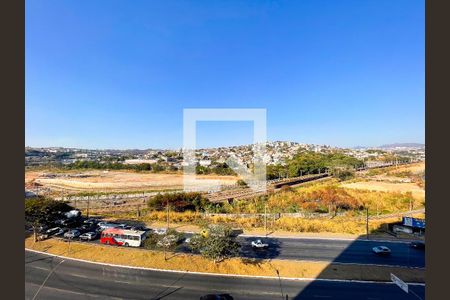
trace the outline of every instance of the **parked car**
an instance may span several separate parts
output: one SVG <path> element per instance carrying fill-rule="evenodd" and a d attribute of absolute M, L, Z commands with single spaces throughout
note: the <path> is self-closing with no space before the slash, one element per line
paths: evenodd
<path fill-rule="evenodd" d="M 74 219 L 65 219 L 67 220 L 63 220 L 61 224 L 62 225 L 66 227 L 77 227 L 75 226 L 79 223 Z"/>
<path fill-rule="evenodd" d="M 57 237 L 61 237 L 62 236 L 68 231 L 70 230 L 67 228 L 60 228 L 60 231 L 56 232 L 53 236 Z"/>
<path fill-rule="evenodd" d="M 49 236 L 55 235 L 57 234 L 61 234 L 65 232 L 59 227 L 53 227 L 55 228 L 48 229 L 45 233 Z"/>
<path fill-rule="evenodd" d="M 46 225 L 41 225 L 43 226 L 38 226 L 36 229 L 37 232 L 40 233 L 45 233 L 46 229 L 47 231 L 49 227 Z"/>
<path fill-rule="evenodd" d="M 130 230 L 131 228 L 131 230 L 142 231 L 147 231 L 150 229 L 143 226 L 139 226 L 139 225 L 137 226 L 131 226 Z"/>
<path fill-rule="evenodd" d="M 44 233 L 39 233 L 41 234 L 37 234 L 37 240 L 40 241 L 47 239 L 49 236 L 48 234 Z"/>
<path fill-rule="evenodd" d="M 117 225 L 117 228 L 126 229 L 131 229 L 133 228 L 129 225 L 125 224 L 121 224 Z"/>
<path fill-rule="evenodd" d="M 259 239 L 251 242 L 252 248 L 261 249 L 268 248 L 269 246 L 269 244 L 268 243 L 264 243 Z"/>
<path fill-rule="evenodd" d="M 424 250 L 425 248 L 425 243 L 420 241 L 414 241 L 416 242 L 411 242 L 410 245 L 410 247 L 417 249 Z"/>
<path fill-rule="evenodd" d="M 97 238 L 98 236 L 99 235 L 95 232 L 88 232 L 84 233 L 79 236 L 80 240 L 92 241 L 93 240 Z"/>
<path fill-rule="evenodd" d="M 87 224 L 96 225 L 100 222 L 99 221 L 98 219 L 90 218 L 85 220 L 84 219 L 83 224 Z"/>
<path fill-rule="evenodd" d="M 75 229 L 77 229 L 84 233 L 85 232 L 90 232 L 94 231 L 97 226 L 96 226 L 92 224 L 84 224 L 78 228 Z"/>
<path fill-rule="evenodd" d="M 64 234 L 64 237 L 68 239 L 73 239 L 79 237 L 81 233 L 80 232 L 79 230 L 70 230 Z"/>
<path fill-rule="evenodd" d="M 100 222 L 97 224 L 100 229 L 101 227 L 101 231 L 102 230 L 109 228 L 116 228 L 120 225 L 119 224 L 113 223 L 104 222 Z"/>
<path fill-rule="evenodd" d="M 388 247 L 384 246 L 375 246 L 377 247 L 373 247 L 372 250 L 375 254 L 382 255 L 387 255 L 391 254 L 391 250 Z"/>

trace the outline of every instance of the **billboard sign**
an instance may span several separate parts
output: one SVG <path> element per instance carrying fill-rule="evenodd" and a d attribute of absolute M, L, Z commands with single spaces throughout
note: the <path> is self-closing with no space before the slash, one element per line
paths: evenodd
<path fill-rule="evenodd" d="M 425 219 L 421 219 L 409 217 L 403 217 L 402 220 L 402 224 L 405 226 L 409 226 L 414 228 L 425 229 Z"/>

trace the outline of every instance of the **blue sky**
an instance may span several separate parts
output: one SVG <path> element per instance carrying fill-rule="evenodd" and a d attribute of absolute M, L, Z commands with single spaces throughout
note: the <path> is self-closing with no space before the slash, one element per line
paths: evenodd
<path fill-rule="evenodd" d="M 284 140 L 340 146 L 373 146 L 396 142 L 424 142 L 425 131 L 424 0 L 369 0 L 239 1 L 76 1 L 43 0 L 26 2 L 26 146 L 58 146 L 92 148 L 176 148 L 182 145 L 182 117 L 184 108 L 267 108 L 268 140 Z M 198 132 L 198 146 L 232 145 L 251 142 L 252 128 L 251 123 L 200 122 Z"/>

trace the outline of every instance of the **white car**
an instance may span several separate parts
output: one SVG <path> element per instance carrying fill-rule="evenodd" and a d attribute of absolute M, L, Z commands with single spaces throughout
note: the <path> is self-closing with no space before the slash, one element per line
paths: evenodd
<path fill-rule="evenodd" d="M 375 246 L 377 247 L 373 247 L 372 250 L 375 254 L 384 255 L 388 255 L 392 252 L 391 251 L 388 247 L 384 246 Z"/>
<path fill-rule="evenodd" d="M 82 234 L 79 236 L 80 240 L 85 240 L 90 241 L 94 240 L 97 236 L 97 233 L 95 232 L 89 232 Z"/>
<path fill-rule="evenodd" d="M 69 231 L 64 234 L 64 238 L 73 239 L 79 237 L 81 233 L 79 232 L 81 231 L 75 230 L 71 230 Z"/>
<path fill-rule="evenodd" d="M 62 229 L 59 227 L 53 227 L 55 228 L 48 229 L 46 232 L 47 235 L 49 236 L 56 235 L 60 235 L 64 233 L 63 229 Z"/>
<path fill-rule="evenodd" d="M 255 248 L 259 249 L 268 248 L 269 246 L 269 244 L 268 243 L 264 243 L 259 239 L 255 241 L 252 241 L 251 244 L 254 249 Z"/>

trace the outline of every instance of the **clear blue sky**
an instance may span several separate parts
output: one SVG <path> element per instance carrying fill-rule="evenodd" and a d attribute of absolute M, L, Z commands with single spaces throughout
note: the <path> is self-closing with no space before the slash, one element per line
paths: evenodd
<path fill-rule="evenodd" d="M 98 1 L 41 0 L 26 2 L 26 146 L 58 146 L 92 148 L 174 148 L 182 146 L 182 122 L 183 108 L 267 108 L 268 140 L 285 140 L 341 146 L 372 146 L 395 142 L 424 142 L 425 105 L 424 94 L 424 0 L 371 0 L 235 1 Z M 252 126 L 246 122 L 231 124 L 214 122 L 209 126 L 201 125 L 199 146 L 231 145 L 251 142 Z"/>

